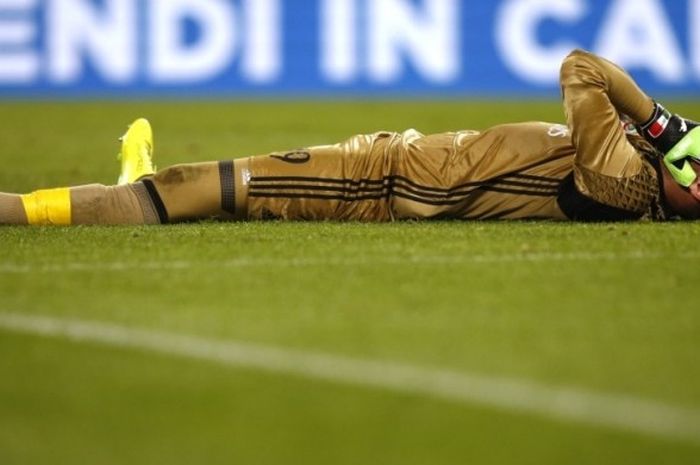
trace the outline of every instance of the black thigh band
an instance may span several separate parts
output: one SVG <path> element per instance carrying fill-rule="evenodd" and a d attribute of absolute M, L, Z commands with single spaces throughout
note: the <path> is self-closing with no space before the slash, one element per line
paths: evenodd
<path fill-rule="evenodd" d="M 234 161 L 219 161 L 219 169 L 221 189 L 221 204 L 222 210 L 231 214 L 235 214 L 235 208 L 236 204 L 235 199 L 234 168 Z"/>
<path fill-rule="evenodd" d="M 164 204 L 152 180 L 147 178 L 140 181 L 145 185 L 146 189 L 160 220 L 161 224 L 165 224 L 169 222 L 168 214 Z"/>

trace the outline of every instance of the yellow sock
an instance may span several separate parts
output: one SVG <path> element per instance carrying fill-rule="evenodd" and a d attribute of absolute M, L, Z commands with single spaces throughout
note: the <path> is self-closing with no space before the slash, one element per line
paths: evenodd
<path fill-rule="evenodd" d="M 70 225 L 72 220 L 70 189 L 68 188 L 41 190 L 21 196 L 22 201 L 29 225 Z"/>

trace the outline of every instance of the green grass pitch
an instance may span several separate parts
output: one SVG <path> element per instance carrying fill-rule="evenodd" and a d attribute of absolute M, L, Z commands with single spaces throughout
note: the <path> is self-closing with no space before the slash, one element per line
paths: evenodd
<path fill-rule="evenodd" d="M 377 224 L 303 223 L 201 223 L 158 227 L 0 228 L 0 312 L 115 324 L 131 328 L 195 336 L 206 340 L 233 341 L 496 378 L 506 378 L 603 396 L 640 399 L 680 410 L 693 422 L 679 426 L 689 437 L 672 437 L 620 428 L 607 421 L 595 424 L 394 389 L 323 380 L 313 376 L 223 365 L 216 362 L 58 337 L 43 337 L 0 328 L 0 464 L 402 464 L 685 464 L 700 463 L 700 314 L 697 303 L 700 224 L 570 224 L 546 222 L 462 222 Z M 228 158 L 338 141 L 357 133 L 414 128 L 427 133 L 526 120 L 563 121 L 557 102 L 199 102 L 146 103 L 132 102 L 1 103 L 0 112 L 0 191 L 24 192 L 43 187 L 115 181 L 117 138 L 133 118 L 146 115 L 155 127 L 157 165 Z M 699 118 L 694 102 L 668 102 L 675 111 Z"/>

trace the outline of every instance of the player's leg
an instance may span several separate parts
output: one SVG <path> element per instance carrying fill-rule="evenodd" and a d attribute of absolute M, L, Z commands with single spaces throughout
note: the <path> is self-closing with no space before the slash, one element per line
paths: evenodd
<path fill-rule="evenodd" d="M 136 179 L 153 174 L 151 158 L 153 145 L 151 128 L 146 120 L 137 120 L 122 138 L 122 174 L 119 181 L 132 183 L 116 186 L 107 186 L 96 184 L 67 188 L 43 189 L 25 195 L 9 194 L 0 194 L 0 224 L 30 225 L 115 224 L 151 224 L 160 222 L 158 212 L 146 184 L 139 182 L 133 183 Z"/>
<path fill-rule="evenodd" d="M 159 223 L 158 216 L 147 191 L 142 183 L 120 186 L 107 186 L 96 184 L 75 187 L 38 190 L 25 195 L 0 193 L 0 224 L 11 225 L 78 225 L 97 224 L 110 225 L 127 224 L 134 225 Z"/>
<path fill-rule="evenodd" d="M 356 136 L 343 143 L 232 161 L 186 164 L 170 167 L 130 184 L 109 187 L 96 185 L 38 191 L 24 196 L 0 195 L 0 224 L 150 224 L 211 218 L 224 219 L 259 219 L 276 218 L 291 219 L 388 220 L 389 187 L 385 178 L 391 162 L 384 156 L 391 134 L 382 133 L 370 136 Z M 146 144 L 148 131 L 141 131 L 141 137 L 126 137 L 125 142 L 141 147 L 128 152 L 150 155 L 152 141 Z M 138 173 L 121 180 L 131 180 L 145 173 Z"/>
<path fill-rule="evenodd" d="M 21 196 L 16 194 L 0 193 L 0 224 L 24 225 L 28 224 L 27 216 L 24 209 Z"/>
<path fill-rule="evenodd" d="M 231 161 L 179 165 L 164 169 L 135 183 L 115 186 L 107 186 L 96 184 L 67 188 L 39 190 L 25 195 L 0 193 L 0 224 L 31 225 L 129 225 L 166 223 L 209 218 L 230 219 L 235 217 L 233 208 L 228 208 L 224 200 L 227 191 L 220 182 L 233 170 L 225 168 Z"/>
<path fill-rule="evenodd" d="M 232 187 L 233 162 L 228 162 L 207 162 L 176 165 L 159 171 L 152 176 L 141 180 L 149 194 L 150 199 L 156 210 L 160 223 L 172 223 L 195 220 L 208 219 L 215 219 L 226 220 L 243 218 L 236 215 L 234 205 L 231 201 L 233 192 Z"/>
<path fill-rule="evenodd" d="M 115 186 L 107 186 L 96 184 L 67 188 L 39 190 L 25 195 L 0 194 L 0 224 L 59 225 L 129 225 L 170 223 L 207 218 L 228 219 L 234 217 L 233 211 L 226 211 L 222 202 L 221 171 L 225 163 L 210 162 L 178 165 L 160 171 L 135 183 Z"/>

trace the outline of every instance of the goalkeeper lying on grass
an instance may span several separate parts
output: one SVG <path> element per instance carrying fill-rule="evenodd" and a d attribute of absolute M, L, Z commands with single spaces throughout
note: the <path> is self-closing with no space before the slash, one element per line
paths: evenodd
<path fill-rule="evenodd" d="M 227 161 L 178 165 L 154 173 L 152 162 L 153 140 L 148 121 L 141 119 L 132 124 L 122 140 L 122 173 L 117 186 L 90 185 L 37 191 L 28 195 L 0 194 L 0 224 L 153 224 L 212 218 L 224 220 L 272 219 L 385 221 L 403 219 L 503 219 L 544 218 L 566 220 L 614 220 L 688 218 L 700 218 L 700 129 L 697 124 L 670 113 L 640 90 L 627 73 L 610 62 L 583 51 L 573 51 L 562 64 L 561 78 L 567 126 L 535 122 L 502 125 L 481 132 L 465 131 L 425 136 L 411 129 L 402 134 L 385 132 L 356 136 L 342 143 Z"/>

